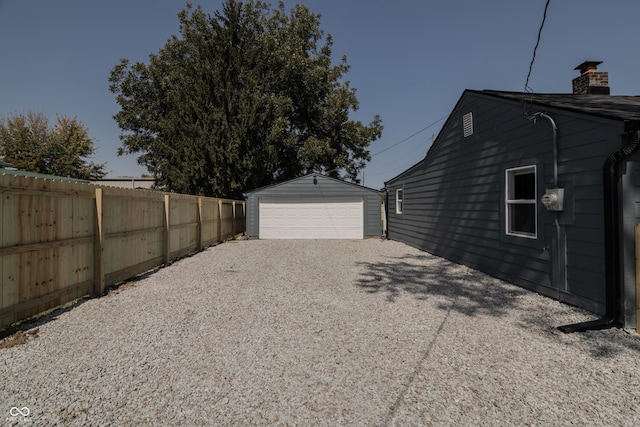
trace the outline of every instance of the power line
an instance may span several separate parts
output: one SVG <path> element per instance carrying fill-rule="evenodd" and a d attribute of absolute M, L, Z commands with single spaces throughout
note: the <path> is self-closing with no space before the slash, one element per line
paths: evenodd
<path fill-rule="evenodd" d="M 416 156 L 421 155 L 420 159 L 422 159 L 426 153 L 426 150 L 424 150 L 424 147 L 417 147 L 417 148 L 407 153 L 405 158 L 400 159 L 400 163 L 393 163 L 400 165 L 385 170 L 381 172 L 369 173 L 366 175 L 371 176 L 375 176 L 386 175 L 393 172 L 403 169 L 407 169 L 411 164 L 415 163 Z M 408 164 L 408 160 L 414 163 Z"/>
<path fill-rule="evenodd" d="M 446 115 L 422 129 L 403 139 L 382 150 L 375 153 L 370 156 L 373 157 L 378 155 L 406 141 L 423 132 L 437 124 L 439 122 L 443 120 L 449 116 L 447 115 Z"/>
<path fill-rule="evenodd" d="M 523 99 L 522 101 L 525 106 L 525 115 L 527 115 L 531 112 L 526 110 L 525 98 L 526 94 L 531 94 L 531 99 L 530 103 L 534 102 L 533 101 L 533 90 L 529 86 L 529 81 L 532 71 L 533 66 L 536 56 L 537 49 L 539 45 L 541 39 L 541 35 L 546 19 L 548 7 L 550 3 L 550 0 L 547 0 L 545 6 L 542 21 L 538 32 L 537 39 L 534 49 L 527 76 L 525 83 L 523 94 Z"/>

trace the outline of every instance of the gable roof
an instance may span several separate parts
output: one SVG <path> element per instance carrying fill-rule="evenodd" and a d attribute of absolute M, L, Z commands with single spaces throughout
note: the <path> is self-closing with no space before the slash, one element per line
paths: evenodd
<path fill-rule="evenodd" d="M 314 176 L 323 179 L 330 180 L 349 186 L 355 187 L 361 190 L 374 192 L 380 194 L 381 191 L 372 188 L 349 182 L 339 179 L 335 178 L 319 173 L 308 173 L 308 174 L 295 178 L 285 181 L 273 184 L 258 188 L 248 192 L 242 193 L 245 198 L 254 193 L 260 192 L 267 189 L 280 186 L 296 181 L 304 179 L 310 176 Z"/>
<path fill-rule="evenodd" d="M 640 96 L 627 96 L 595 95 L 589 94 L 585 95 L 565 94 L 526 94 L 524 95 L 520 92 L 511 92 L 488 90 L 479 91 L 469 90 L 467 92 L 489 95 L 505 99 L 520 101 L 530 101 L 535 104 L 602 117 L 630 121 L 635 121 L 640 120 Z"/>
<path fill-rule="evenodd" d="M 633 128 L 637 127 L 640 122 L 640 96 L 626 96 L 583 94 L 579 95 L 573 94 L 525 94 L 517 92 L 490 90 L 476 90 L 466 89 L 462 94 L 441 129 L 446 129 L 454 112 L 468 93 L 490 96 L 522 103 L 523 99 L 537 105 L 551 107 L 574 112 L 627 122 L 635 122 Z M 419 165 L 428 157 L 431 150 L 437 143 L 440 136 L 439 134 L 427 152 L 424 158 L 409 167 L 400 173 L 385 182 L 385 188 L 388 182 L 392 182 Z"/>

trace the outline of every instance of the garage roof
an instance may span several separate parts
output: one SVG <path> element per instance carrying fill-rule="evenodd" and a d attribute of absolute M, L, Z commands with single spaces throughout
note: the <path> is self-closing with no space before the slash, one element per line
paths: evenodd
<path fill-rule="evenodd" d="M 275 188 L 276 187 L 285 185 L 300 180 L 302 180 L 310 176 L 313 176 L 323 180 L 330 180 L 348 186 L 354 187 L 360 190 L 373 192 L 374 193 L 379 194 L 383 193 L 379 190 L 377 190 L 357 184 L 348 182 L 340 179 L 333 178 L 323 174 L 319 173 L 310 173 L 300 177 L 292 179 L 282 182 L 266 186 L 253 190 L 249 192 L 243 193 L 245 199 L 252 194 Z"/>

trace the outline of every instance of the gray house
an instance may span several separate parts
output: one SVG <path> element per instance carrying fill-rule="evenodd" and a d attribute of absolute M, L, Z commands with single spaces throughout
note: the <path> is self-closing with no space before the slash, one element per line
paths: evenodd
<path fill-rule="evenodd" d="M 381 212 L 382 192 L 376 190 L 329 177 L 317 173 L 307 175 L 281 183 L 261 188 L 245 194 L 246 204 L 247 236 L 251 238 L 270 239 L 360 239 L 368 237 L 379 237 L 382 233 Z"/>
<path fill-rule="evenodd" d="M 622 325 L 636 327 L 636 280 L 634 230 L 640 216 L 640 155 L 635 153 L 639 149 L 640 96 L 609 96 L 607 73 L 598 72 L 594 62 L 587 62 L 578 67 L 582 73 L 574 82 L 573 94 L 526 94 L 509 92 L 465 90 L 424 159 L 386 183 L 389 238 L 405 243 L 603 316 L 593 323 L 567 326 L 565 332 Z"/>

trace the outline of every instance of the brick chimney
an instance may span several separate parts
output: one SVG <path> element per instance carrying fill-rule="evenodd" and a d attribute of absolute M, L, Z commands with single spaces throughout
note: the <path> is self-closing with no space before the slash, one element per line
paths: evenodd
<path fill-rule="evenodd" d="M 608 83 L 608 72 L 597 72 L 597 66 L 603 62 L 601 61 L 586 61 L 576 67 L 575 70 L 580 70 L 580 76 L 572 80 L 573 94 L 577 95 L 588 94 L 595 94 L 610 95 L 610 89 Z"/>

